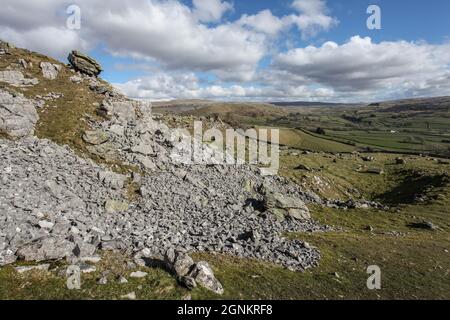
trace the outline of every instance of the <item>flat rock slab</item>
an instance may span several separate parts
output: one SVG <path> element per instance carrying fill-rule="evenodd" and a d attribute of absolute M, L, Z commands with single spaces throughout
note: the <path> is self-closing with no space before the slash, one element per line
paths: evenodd
<path fill-rule="evenodd" d="M 135 271 L 137 272 L 132 272 L 130 275 L 131 278 L 145 278 L 148 274 L 148 273 L 140 271 Z"/>
<path fill-rule="evenodd" d="M 34 271 L 43 271 L 45 272 L 49 270 L 50 264 L 40 264 L 42 265 L 32 266 L 25 266 L 15 267 L 15 271 L 20 274 L 29 272 Z"/>

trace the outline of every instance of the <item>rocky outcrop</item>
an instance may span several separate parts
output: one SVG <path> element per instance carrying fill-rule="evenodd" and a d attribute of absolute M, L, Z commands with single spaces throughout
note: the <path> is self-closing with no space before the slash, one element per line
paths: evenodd
<path fill-rule="evenodd" d="M 39 118 L 33 102 L 19 95 L 14 95 L 4 90 L 0 90 L 0 132 L 2 132 L 13 138 L 22 138 L 33 134 L 35 126 Z"/>
<path fill-rule="evenodd" d="M 89 76 L 98 76 L 102 71 L 100 64 L 90 57 L 77 51 L 73 51 L 69 54 L 68 59 L 73 68 L 78 71 Z"/>
<path fill-rule="evenodd" d="M 130 122 L 134 122 L 137 118 L 136 111 L 138 104 L 138 102 L 134 102 L 129 100 L 104 100 L 99 108 L 98 113 L 106 117 L 113 118 L 118 122 L 123 123 L 121 124 L 126 124 Z"/>

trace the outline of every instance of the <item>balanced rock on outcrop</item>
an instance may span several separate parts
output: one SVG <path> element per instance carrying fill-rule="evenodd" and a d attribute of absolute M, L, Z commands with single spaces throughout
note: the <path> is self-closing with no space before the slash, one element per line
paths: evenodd
<path fill-rule="evenodd" d="M 92 58 L 79 52 L 74 50 L 69 54 L 68 59 L 73 68 L 80 72 L 90 76 L 97 76 L 103 71 L 100 65 Z"/>
<path fill-rule="evenodd" d="M 287 216 L 297 220 L 308 220 L 311 218 L 308 208 L 302 200 L 296 198 L 290 197 L 280 193 L 267 193 L 264 197 L 264 207 L 266 211 L 270 213 L 275 215 L 279 220 L 284 220 Z"/>
<path fill-rule="evenodd" d="M 6 133 L 8 135 L 13 138 L 20 138 L 31 135 L 33 134 L 35 125 L 39 118 L 38 113 L 37 113 L 33 102 L 21 96 L 15 96 L 6 91 L 0 90 L 0 132 Z"/>

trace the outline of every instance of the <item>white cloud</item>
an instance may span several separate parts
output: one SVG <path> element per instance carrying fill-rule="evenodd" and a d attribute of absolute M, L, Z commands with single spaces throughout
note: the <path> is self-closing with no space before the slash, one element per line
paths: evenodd
<path fill-rule="evenodd" d="M 388 94 L 392 93 L 416 95 L 435 92 L 450 93 L 450 84 L 447 80 L 450 73 L 450 44 L 434 45 L 402 41 L 374 43 L 370 38 L 366 37 L 355 36 L 341 46 L 334 42 L 327 42 L 320 47 L 311 46 L 304 48 L 299 48 L 280 54 L 275 58 L 274 67 L 285 72 L 285 74 L 299 76 L 306 82 L 332 88 L 337 91 L 351 95 L 361 95 Z"/>
<path fill-rule="evenodd" d="M 220 0 L 193 0 L 194 11 L 194 15 L 202 22 L 217 22 L 221 20 L 223 15 L 228 11 L 233 10 L 233 5 L 228 2 Z"/>
<path fill-rule="evenodd" d="M 320 31 L 324 30 L 328 30 L 335 25 L 338 24 L 338 20 L 328 15 L 328 9 L 324 0 L 296 0 L 292 3 L 292 7 L 297 10 L 301 14 L 297 15 L 291 15 L 285 19 L 290 23 L 293 23 L 297 25 L 299 29 L 302 33 L 303 38 L 314 36 Z"/>
<path fill-rule="evenodd" d="M 146 99 L 154 101 L 178 99 L 196 99 L 200 98 L 205 99 L 228 100 L 259 100 L 263 101 L 284 100 L 298 99 L 311 100 L 328 100 L 334 97 L 334 90 L 323 88 L 312 88 L 306 85 L 287 84 L 271 86 L 265 85 L 259 86 L 249 85 L 245 86 L 236 84 L 234 85 L 212 84 L 202 85 L 202 81 L 192 73 L 171 73 L 157 72 L 151 76 L 143 77 L 126 82 L 122 84 L 116 84 L 114 86 L 130 97 L 138 99 Z"/>
<path fill-rule="evenodd" d="M 243 15 L 237 23 L 237 24 L 253 28 L 254 30 L 270 35 L 276 35 L 286 26 L 284 22 L 279 18 L 273 15 L 270 10 L 264 10 L 254 15 Z"/>
<path fill-rule="evenodd" d="M 194 0 L 192 8 L 176 0 L 111 0 L 106 4 L 100 0 L 76 0 L 82 11 L 82 27 L 79 31 L 66 29 L 66 9 L 74 0 L 2 0 L 2 9 L 0 13 L 0 38 L 14 43 L 19 46 L 45 53 L 65 60 L 69 51 L 73 49 L 88 50 L 101 46 L 112 54 L 132 58 L 127 62 L 149 65 L 139 70 L 150 72 L 152 76 L 130 81 L 120 86 L 132 96 L 156 99 L 191 97 L 229 97 L 264 99 L 337 99 L 348 97 L 356 99 L 373 100 L 380 96 L 385 97 L 450 94 L 450 44 L 435 45 L 401 41 L 374 43 L 370 38 L 354 37 L 342 44 L 328 42 L 318 47 L 312 46 L 294 49 L 281 53 L 273 52 L 283 37 L 279 34 L 296 26 L 304 38 L 329 29 L 337 24 L 337 19 L 331 16 L 324 0 L 294 0 L 291 5 L 293 13 L 279 18 L 269 10 L 264 10 L 252 15 L 244 14 L 236 21 L 223 22 L 224 13 L 232 9 L 231 1 Z M 206 84 L 194 75 L 204 72 L 216 79 L 216 83 Z M 259 64 L 264 57 L 273 58 L 273 65 L 260 71 Z"/>
<path fill-rule="evenodd" d="M 38 1 L 14 0 L 3 0 L 0 15 L 0 34 L 5 40 L 19 43 L 32 50 L 41 50 L 63 59 L 72 48 L 84 49 L 102 45 L 113 54 L 156 61 L 165 68 L 194 71 L 216 72 L 225 79 L 249 80 L 253 75 L 259 62 L 266 52 L 266 40 L 264 36 L 231 23 L 225 23 L 214 26 L 209 26 L 199 21 L 220 19 L 231 6 L 228 2 L 218 1 L 195 1 L 196 7 L 192 9 L 178 1 L 170 0 L 111 0 L 106 4 L 100 0 L 77 0 L 77 5 L 81 7 L 82 20 L 81 31 L 71 31 L 66 29 L 66 9 L 73 1 L 42 0 Z M 67 53 L 61 55 L 62 50 Z"/>
<path fill-rule="evenodd" d="M 88 43 L 78 36 L 77 32 L 72 30 L 55 28 L 50 26 L 47 26 L 20 32 L 16 30 L 7 27 L 0 30 L 0 39 L 5 39 L 12 42 L 18 47 L 27 48 L 31 48 L 36 51 L 47 55 L 51 55 L 61 59 L 65 59 L 70 51 L 76 48 L 87 50 L 89 47 Z"/>

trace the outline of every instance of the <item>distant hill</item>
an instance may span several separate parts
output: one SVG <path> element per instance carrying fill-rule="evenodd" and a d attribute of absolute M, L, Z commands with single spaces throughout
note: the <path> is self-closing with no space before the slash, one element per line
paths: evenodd
<path fill-rule="evenodd" d="M 450 96 L 445 96 L 443 97 L 422 98 L 412 99 L 408 99 L 389 101 L 373 103 L 368 106 L 370 108 L 376 108 L 377 111 L 382 112 L 407 112 L 430 111 L 434 112 L 439 111 L 450 111 Z"/>
<path fill-rule="evenodd" d="M 270 104 L 277 106 L 290 108 L 288 107 L 340 107 L 357 106 L 362 104 L 337 103 L 323 102 L 312 102 L 300 101 L 296 101 L 294 102 L 271 102 Z"/>

